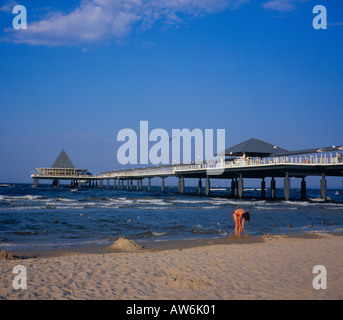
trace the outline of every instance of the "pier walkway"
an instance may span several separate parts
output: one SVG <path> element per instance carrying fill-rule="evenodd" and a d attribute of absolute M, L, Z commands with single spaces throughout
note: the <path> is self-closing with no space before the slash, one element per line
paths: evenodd
<path fill-rule="evenodd" d="M 266 178 L 271 178 L 270 185 L 270 198 L 274 200 L 276 187 L 275 178 L 284 178 L 284 200 L 290 200 L 290 178 L 301 178 L 301 198 L 306 199 L 306 176 L 321 176 L 320 185 L 322 199 L 327 199 L 327 176 L 343 177 L 343 161 L 342 156 L 343 146 L 293 151 L 289 151 L 274 147 L 274 154 L 269 151 L 253 152 L 247 148 L 236 151 L 235 147 L 225 150 L 225 155 L 221 156 L 220 161 L 170 165 L 136 168 L 103 172 L 98 175 L 91 175 L 86 169 L 64 168 L 38 168 L 36 173 L 31 175 L 37 187 L 39 180 L 53 180 L 53 185 L 59 187 L 59 180 L 70 180 L 72 186 L 81 187 L 104 187 L 104 180 L 109 189 L 110 180 L 113 180 L 113 188 L 121 190 L 133 190 L 133 180 L 136 184 L 136 191 L 143 190 L 143 180 L 147 178 L 147 190 L 151 192 L 151 179 L 155 177 L 161 178 L 161 191 L 164 192 L 165 186 L 165 179 L 169 177 L 178 177 L 178 192 L 185 193 L 185 179 L 189 178 L 198 179 L 198 194 L 202 194 L 202 179 L 205 179 L 205 194 L 210 196 L 210 179 L 231 179 L 231 197 L 243 198 L 243 192 L 244 178 L 261 179 L 261 198 L 266 198 Z M 262 142 L 258 141 L 249 141 L 250 145 Z"/>

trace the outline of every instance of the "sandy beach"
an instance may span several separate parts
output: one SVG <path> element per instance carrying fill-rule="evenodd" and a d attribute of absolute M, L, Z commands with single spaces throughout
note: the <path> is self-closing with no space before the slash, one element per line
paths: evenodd
<path fill-rule="evenodd" d="M 176 243 L 168 247 L 158 247 L 129 248 L 125 251 L 107 247 L 93 252 L 61 251 L 27 259 L 5 260 L 0 261 L 0 299 L 47 299 L 51 300 L 60 299 L 173 299 L 207 299 L 211 300 L 246 299 L 343 299 L 343 256 L 343 236 L 324 234 L 308 236 L 291 237 L 287 236 L 270 236 L 253 239 L 234 240 L 226 239 Z M 315 290 L 312 283 L 315 276 L 312 269 L 317 265 L 324 265 L 327 271 L 327 289 Z M 17 265 L 25 266 L 27 273 L 27 289 L 14 289 L 12 283 L 14 277 L 13 268 Z"/>

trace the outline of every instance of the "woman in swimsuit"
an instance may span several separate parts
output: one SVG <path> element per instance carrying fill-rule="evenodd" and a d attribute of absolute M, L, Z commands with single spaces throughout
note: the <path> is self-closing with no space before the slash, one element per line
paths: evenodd
<path fill-rule="evenodd" d="M 241 236 L 240 235 L 242 234 L 240 233 L 244 231 L 244 224 L 245 220 L 249 222 L 250 222 L 250 214 L 244 210 L 242 209 L 236 209 L 233 214 L 233 218 L 235 223 L 235 235 Z"/>

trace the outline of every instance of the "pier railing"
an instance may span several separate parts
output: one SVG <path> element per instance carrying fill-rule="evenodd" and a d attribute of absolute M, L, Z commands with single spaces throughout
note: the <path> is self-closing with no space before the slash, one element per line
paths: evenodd
<path fill-rule="evenodd" d="M 300 165 L 307 166 L 330 165 L 342 164 L 343 160 L 342 153 L 337 152 L 335 154 L 331 153 L 302 154 L 296 155 L 276 156 L 272 156 L 261 158 L 244 158 L 242 157 L 224 161 L 212 161 L 199 163 L 183 164 L 164 166 L 160 166 L 144 168 L 139 168 L 123 170 L 105 172 L 98 176 L 99 179 L 120 178 L 140 178 L 158 176 L 169 176 L 176 175 L 179 173 L 187 171 L 198 171 L 216 169 L 237 168 L 278 165 Z"/>

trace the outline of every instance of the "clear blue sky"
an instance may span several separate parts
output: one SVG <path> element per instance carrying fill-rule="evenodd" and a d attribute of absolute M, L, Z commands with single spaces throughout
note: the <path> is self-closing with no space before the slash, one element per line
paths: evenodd
<path fill-rule="evenodd" d="M 258 138 L 291 150 L 298 149 L 343 144 L 343 1 L 291 0 L 160 0 L 67 0 L 24 0 L 20 1 L 2 0 L 0 4 L 0 182 L 30 182 L 29 173 L 37 167 L 50 167 L 63 147 L 77 167 L 87 168 L 94 173 L 121 167 L 116 160 L 118 144 L 116 138 L 118 131 L 124 128 L 138 129 L 140 120 L 148 120 L 150 129 L 163 128 L 170 132 L 172 128 L 227 129 L 226 143 L 228 147 L 252 137 Z M 15 16 L 10 10 L 16 4 L 26 5 L 28 24 L 28 30 L 13 30 L 12 21 Z M 328 17 L 328 30 L 316 30 L 312 27 L 313 7 L 319 4 L 326 6 Z"/>

